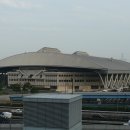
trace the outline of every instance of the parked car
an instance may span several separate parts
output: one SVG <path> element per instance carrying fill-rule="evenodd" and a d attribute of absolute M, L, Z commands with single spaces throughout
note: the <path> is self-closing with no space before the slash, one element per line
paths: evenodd
<path fill-rule="evenodd" d="M 12 113 L 21 114 L 23 113 L 22 109 L 12 109 L 11 111 Z"/>
<path fill-rule="evenodd" d="M 5 118 L 11 119 L 10 118 L 12 117 L 12 113 L 10 112 L 2 112 L 1 114 L 0 112 L 0 117 Z"/>

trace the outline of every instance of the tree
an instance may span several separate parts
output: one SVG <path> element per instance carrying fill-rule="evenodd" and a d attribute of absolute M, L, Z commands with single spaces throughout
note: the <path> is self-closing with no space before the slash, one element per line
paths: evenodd
<path fill-rule="evenodd" d="M 0 83 L 0 91 L 2 91 L 3 87 L 2 83 Z"/>
<path fill-rule="evenodd" d="M 24 84 L 23 87 L 23 91 L 26 91 L 30 92 L 32 88 L 32 85 L 28 82 Z"/>
<path fill-rule="evenodd" d="M 20 86 L 21 88 L 21 85 L 19 84 L 12 84 L 10 87 L 13 91 L 18 92 L 22 91 L 21 90 Z"/>
<path fill-rule="evenodd" d="M 36 87 L 32 87 L 31 92 L 32 93 L 38 93 L 39 91 L 40 90 Z"/>

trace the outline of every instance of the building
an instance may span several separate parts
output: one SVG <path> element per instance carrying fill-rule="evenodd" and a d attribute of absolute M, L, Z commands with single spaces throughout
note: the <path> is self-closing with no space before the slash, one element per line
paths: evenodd
<path fill-rule="evenodd" d="M 45 47 L 36 52 L 31 52 L 19 54 L 5 58 L 5 59 L 0 60 L 0 67 L 1 77 L 6 77 L 7 79 L 8 86 L 12 85 L 13 84 L 19 83 L 23 84 L 29 82 L 33 85 L 38 87 L 42 87 L 55 90 L 58 91 L 64 91 L 68 92 L 72 91 L 72 89 L 75 91 L 88 91 L 92 89 L 119 89 L 124 87 L 128 87 L 130 84 L 130 63 L 124 61 L 118 60 L 111 58 L 103 58 L 99 57 L 91 56 L 84 52 L 77 51 L 72 54 L 64 54 L 59 50 L 55 48 L 49 48 Z"/>
<path fill-rule="evenodd" d="M 82 110 L 81 112 L 82 106 L 82 99 L 80 95 L 70 94 L 37 94 L 33 95 L 24 97 L 23 102 L 24 100 L 24 130 L 82 130 Z"/>

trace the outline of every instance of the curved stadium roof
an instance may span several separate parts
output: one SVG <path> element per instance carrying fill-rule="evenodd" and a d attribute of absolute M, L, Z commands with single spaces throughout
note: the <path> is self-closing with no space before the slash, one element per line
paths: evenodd
<path fill-rule="evenodd" d="M 65 54 L 61 53 L 58 49 L 52 48 L 47 48 L 45 47 L 36 52 L 32 52 L 19 54 L 5 58 L 5 59 L 0 60 L 0 68 L 10 67 L 27 66 L 37 66 L 62 67 L 69 67 L 78 68 L 91 69 L 108 70 L 108 72 L 122 72 L 126 73 L 130 72 L 130 63 L 124 61 L 112 59 L 113 58 L 103 58 L 91 56 L 84 52 L 76 52 L 72 54 Z"/>

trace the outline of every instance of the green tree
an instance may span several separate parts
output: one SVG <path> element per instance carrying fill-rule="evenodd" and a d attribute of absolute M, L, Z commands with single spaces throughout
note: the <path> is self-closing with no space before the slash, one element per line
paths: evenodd
<path fill-rule="evenodd" d="M 38 93 L 39 91 L 40 90 L 36 87 L 32 87 L 31 92 L 32 93 Z"/>
<path fill-rule="evenodd" d="M 13 84 L 9 87 L 14 91 L 17 92 L 21 92 L 21 85 L 19 84 Z"/>
<path fill-rule="evenodd" d="M 0 92 L 2 90 L 3 86 L 0 82 Z"/>
<path fill-rule="evenodd" d="M 30 92 L 32 88 L 32 85 L 28 82 L 24 84 L 23 87 L 23 91 L 26 91 Z"/>

